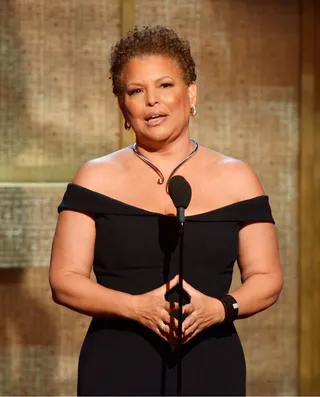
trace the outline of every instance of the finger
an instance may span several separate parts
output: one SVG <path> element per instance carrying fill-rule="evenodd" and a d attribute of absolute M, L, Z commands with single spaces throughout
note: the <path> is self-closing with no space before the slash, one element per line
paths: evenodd
<path fill-rule="evenodd" d="M 192 313 L 194 309 L 192 304 L 190 303 L 185 305 L 184 305 L 182 310 L 183 314 L 187 314 L 188 316 Z"/>
<path fill-rule="evenodd" d="M 188 342 L 198 333 L 197 330 L 193 333 L 191 333 L 187 336 L 184 336 L 182 339 L 182 343 L 185 344 Z"/>
<path fill-rule="evenodd" d="M 195 319 L 194 321 L 190 326 L 185 329 L 184 334 L 185 337 L 188 337 L 189 335 L 194 333 L 198 327 L 197 321 Z"/>
<path fill-rule="evenodd" d="M 179 308 L 179 303 L 177 302 L 167 302 L 165 306 L 167 311 L 169 312 L 167 313 L 171 313 L 178 310 Z"/>
<path fill-rule="evenodd" d="M 178 343 L 177 339 L 170 335 L 167 335 L 166 340 L 168 343 L 174 346 L 177 346 L 178 344 Z"/>
<path fill-rule="evenodd" d="M 164 322 L 169 325 L 172 330 L 177 330 L 178 328 L 178 321 L 177 319 L 166 312 L 165 312 L 162 317 Z"/>
<path fill-rule="evenodd" d="M 177 335 L 175 331 L 167 324 L 166 324 L 163 322 L 162 321 L 159 325 L 158 332 L 159 330 L 160 335 L 170 343 L 172 344 L 176 344 L 177 342 Z"/>
<path fill-rule="evenodd" d="M 184 280 L 183 279 L 182 285 L 183 289 L 187 292 L 188 292 L 190 296 L 197 292 L 198 291 L 194 288 Z"/>
<path fill-rule="evenodd" d="M 164 334 L 170 333 L 170 326 L 163 321 L 162 321 L 158 324 L 158 328 L 161 333 Z"/>
<path fill-rule="evenodd" d="M 178 274 L 169 281 L 162 286 L 161 286 L 159 290 L 160 290 L 162 294 L 163 292 L 163 296 L 164 295 L 175 286 L 178 284 L 179 280 L 179 276 Z"/>
<path fill-rule="evenodd" d="M 179 326 L 179 322 L 178 321 L 175 317 L 171 316 L 170 315 L 170 320 L 169 322 L 171 329 L 175 331 L 178 330 Z"/>
<path fill-rule="evenodd" d="M 177 345 L 177 342 L 174 337 L 173 337 L 169 334 L 162 332 L 157 326 L 155 330 L 155 331 L 157 335 L 167 342 L 168 343 L 172 345 Z"/>
<path fill-rule="evenodd" d="M 188 316 L 183 322 L 182 327 L 182 332 L 185 333 L 187 332 L 189 328 L 195 324 L 196 320 L 197 319 L 193 316 L 192 315 Z"/>

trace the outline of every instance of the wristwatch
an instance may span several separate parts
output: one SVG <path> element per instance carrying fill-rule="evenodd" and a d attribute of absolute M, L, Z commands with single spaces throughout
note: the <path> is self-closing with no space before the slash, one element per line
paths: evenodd
<path fill-rule="evenodd" d="M 224 307 L 225 311 L 225 318 L 223 322 L 221 323 L 233 323 L 233 322 L 238 316 L 238 304 L 234 297 L 228 294 L 220 298 L 217 299 L 220 300 Z"/>

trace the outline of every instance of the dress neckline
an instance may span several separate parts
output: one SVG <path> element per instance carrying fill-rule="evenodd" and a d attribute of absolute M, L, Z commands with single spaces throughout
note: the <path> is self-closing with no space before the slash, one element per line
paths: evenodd
<path fill-rule="evenodd" d="M 72 183 L 67 184 L 73 186 L 77 188 L 82 189 L 90 193 L 101 197 L 105 199 L 123 206 L 127 208 L 138 211 L 147 215 L 160 216 L 168 218 L 173 218 L 173 216 L 164 214 L 159 212 L 155 212 L 133 205 L 107 195 L 90 189 L 78 184 Z M 259 195 L 248 199 L 242 200 L 229 204 L 219 207 L 215 208 L 211 210 L 200 213 L 185 216 L 186 219 L 192 219 L 197 217 L 209 215 L 217 212 L 239 206 L 243 205 L 247 203 L 252 202 L 259 200 L 263 198 L 264 199 L 268 197 L 267 195 Z"/>

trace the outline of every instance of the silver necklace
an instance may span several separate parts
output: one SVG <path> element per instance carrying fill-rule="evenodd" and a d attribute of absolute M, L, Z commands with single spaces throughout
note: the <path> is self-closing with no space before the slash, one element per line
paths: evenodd
<path fill-rule="evenodd" d="M 136 142 L 132 145 L 132 149 L 135 155 L 138 157 L 148 165 L 158 174 L 159 178 L 157 183 L 160 185 L 164 184 L 165 179 L 160 169 L 147 158 L 138 152 L 137 146 Z M 195 154 L 198 149 L 198 143 L 194 140 L 190 138 L 190 142 L 191 140 L 193 142 L 195 146 L 192 152 L 186 157 L 181 161 L 179 163 L 173 170 L 170 174 L 167 181 L 166 186 L 166 191 L 168 194 L 168 184 L 170 180 L 179 167 L 181 166 Z"/>

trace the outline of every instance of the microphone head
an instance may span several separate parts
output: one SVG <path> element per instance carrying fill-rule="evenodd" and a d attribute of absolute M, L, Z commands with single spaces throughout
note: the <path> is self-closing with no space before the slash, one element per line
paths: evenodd
<path fill-rule="evenodd" d="M 190 185 L 183 176 L 179 175 L 176 175 L 170 179 L 168 186 L 169 194 L 176 208 L 182 207 L 185 209 L 187 208 L 190 202 L 191 198 L 192 191 Z"/>

